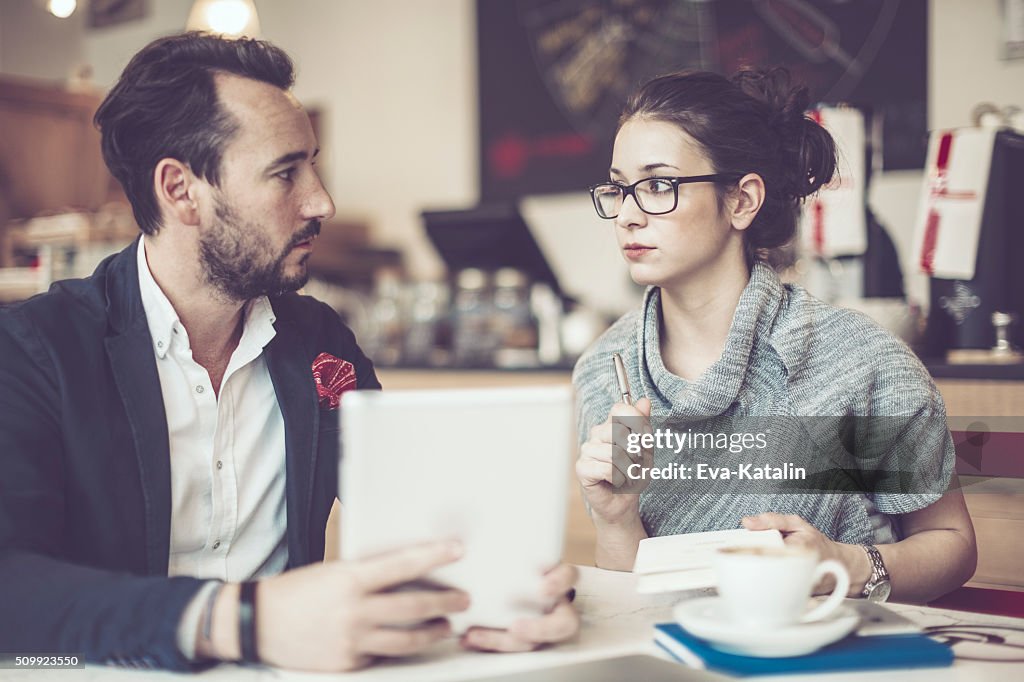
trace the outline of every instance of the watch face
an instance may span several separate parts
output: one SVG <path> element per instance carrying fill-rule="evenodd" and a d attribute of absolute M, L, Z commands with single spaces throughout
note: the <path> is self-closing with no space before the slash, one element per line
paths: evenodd
<path fill-rule="evenodd" d="M 891 583 L 887 580 L 882 580 L 871 588 L 868 595 L 868 600 L 877 603 L 885 602 L 888 600 L 891 590 Z"/>

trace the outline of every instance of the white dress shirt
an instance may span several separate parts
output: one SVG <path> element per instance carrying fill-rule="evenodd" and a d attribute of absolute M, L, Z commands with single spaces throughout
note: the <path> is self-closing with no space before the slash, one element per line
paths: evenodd
<path fill-rule="evenodd" d="M 188 335 L 171 304 L 152 276 L 145 254 L 145 239 L 140 240 L 138 250 L 139 281 L 142 301 L 152 340 L 168 426 L 172 503 L 168 573 L 235 582 L 280 573 L 287 565 L 284 421 L 262 349 L 275 337 L 273 310 L 266 296 L 250 301 L 245 308 L 243 332 L 216 394 L 206 369 L 193 360 Z M 194 626 L 179 639 L 184 653 L 191 658 L 195 632 Z M 196 598 L 183 624 L 201 614 Z"/>

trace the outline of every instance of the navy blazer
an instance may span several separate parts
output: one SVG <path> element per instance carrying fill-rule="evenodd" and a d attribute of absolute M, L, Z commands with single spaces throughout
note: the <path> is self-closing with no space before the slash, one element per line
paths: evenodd
<path fill-rule="evenodd" d="M 182 612 L 203 582 L 190 577 L 167 578 L 171 519 L 171 483 L 167 424 L 151 337 L 140 296 L 135 243 L 102 262 L 91 277 L 56 283 L 49 292 L 0 311 L 0 651 L 14 653 L 44 652 L 82 655 L 87 660 L 179 669 L 191 667 L 177 649 L 177 628 Z M 320 409 L 310 365 L 324 351 L 354 364 L 359 388 L 380 388 L 372 365 L 332 308 L 314 299 L 291 293 L 271 298 L 277 334 L 264 350 L 284 421 L 289 568 L 323 560 L 325 523 L 337 494 L 338 412 Z"/>

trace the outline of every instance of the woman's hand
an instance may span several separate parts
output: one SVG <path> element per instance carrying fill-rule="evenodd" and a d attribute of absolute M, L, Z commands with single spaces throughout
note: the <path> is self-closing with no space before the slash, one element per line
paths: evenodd
<path fill-rule="evenodd" d="M 555 599 L 555 604 L 549 612 L 539 617 L 519 620 L 506 630 L 474 627 L 465 632 L 459 642 L 466 648 L 485 651 L 508 652 L 531 651 L 546 644 L 564 641 L 576 635 L 580 626 L 580 617 L 566 595 L 575 583 L 578 576 L 577 568 L 569 564 L 560 564 L 545 574 L 542 588 L 544 598 Z"/>
<path fill-rule="evenodd" d="M 636 524 L 639 520 L 639 494 L 631 494 L 617 491 L 624 485 L 631 482 L 628 471 L 630 464 L 637 463 L 649 466 L 653 455 L 647 450 L 633 456 L 626 450 L 629 433 L 649 432 L 651 404 L 648 398 L 642 398 L 633 406 L 617 402 L 612 408 L 607 420 L 591 429 L 589 440 L 583 443 L 576 465 L 576 473 L 592 517 L 600 532 L 602 526 L 624 526 Z"/>
<path fill-rule="evenodd" d="M 653 465 L 653 454 L 647 448 L 634 455 L 627 451 L 630 435 L 650 433 L 651 402 L 643 397 L 634 406 L 618 403 L 614 405 L 606 421 L 591 430 L 590 438 L 581 447 L 580 455 L 576 463 L 576 472 L 597 533 L 595 562 L 598 567 L 614 570 L 631 570 L 640 541 L 648 536 L 639 515 L 639 494 L 646 482 L 629 479 L 629 467 L 635 463 L 646 469 Z"/>
<path fill-rule="evenodd" d="M 810 549 L 816 552 L 821 560 L 834 559 L 843 564 L 850 576 L 851 585 L 848 595 L 859 595 L 870 574 L 870 564 L 866 554 L 859 546 L 840 543 L 831 540 L 799 515 L 786 515 L 775 513 L 765 513 L 754 516 L 744 517 L 741 522 L 747 530 L 762 530 L 775 529 L 781 532 L 786 546 Z M 834 588 L 835 582 L 833 576 L 826 576 L 814 589 L 814 594 L 827 594 Z"/>

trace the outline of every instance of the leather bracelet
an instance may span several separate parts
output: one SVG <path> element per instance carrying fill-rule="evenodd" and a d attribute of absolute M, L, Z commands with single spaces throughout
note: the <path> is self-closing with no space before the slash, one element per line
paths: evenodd
<path fill-rule="evenodd" d="M 241 583 L 239 602 L 239 639 L 242 661 L 250 663 L 259 663 L 259 658 L 256 639 L 256 589 L 259 582 L 253 581 Z"/>

